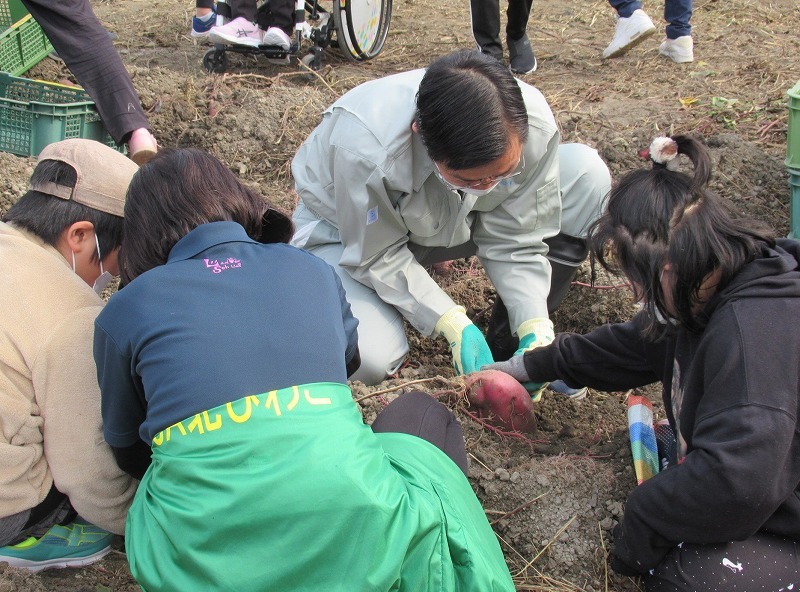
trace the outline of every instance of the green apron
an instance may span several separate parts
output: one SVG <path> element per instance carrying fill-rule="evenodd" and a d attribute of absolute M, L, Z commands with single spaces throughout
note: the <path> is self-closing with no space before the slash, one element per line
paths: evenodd
<path fill-rule="evenodd" d="M 399 433 L 376 434 L 364 423 L 346 384 L 316 383 L 246 397 L 186 419 L 158 433 L 153 439 L 153 460 L 138 489 L 127 519 L 126 548 L 132 574 L 145 591 L 342 591 L 511 591 L 515 590 L 498 543 L 465 476 L 442 451 L 421 438 Z"/>

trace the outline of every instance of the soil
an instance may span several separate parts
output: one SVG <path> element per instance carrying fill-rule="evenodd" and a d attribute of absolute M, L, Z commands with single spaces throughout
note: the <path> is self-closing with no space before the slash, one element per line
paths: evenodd
<path fill-rule="evenodd" d="M 786 92 L 800 77 L 797 43 L 800 19 L 795 0 L 775 0 L 771 2 L 696 0 L 694 10 L 695 63 L 678 66 L 657 54 L 664 23 L 658 21 L 659 32 L 621 58 L 603 62 L 599 55 L 614 33 L 614 14 L 605 1 L 556 1 L 536 3 L 527 29 L 539 62 L 538 70 L 522 78 L 540 89 L 549 100 L 566 141 L 580 141 L 597 148 L 615 176 L 646 164 L 636 156 L 656 134 L 695 133 L 711 146 L 716 172 L 712 187 L 744 215 L 765 221 L 781 235 L 789 233 L 789 187 L 785 159 L 788 113 Z M 118 37 L 115 43 L 127 65 L 160 143 L 165 146 L 197 146 L 213 152 L 243 180 L 289 211 L 296 204 L 288 162 L 300 144 L 318 122 L 322 110 L 344 92 L 366 80 L 428 64 L 435 57 L 473 44 L 469 27 L 469 5 L 462 0 L 395 0 L 390 31 L 383 53 L 368 62 L 351 63 L 334 47 L 325 51 L 323 68 L 314 75 L 296 62 L 278 67 L 262 58 L 232 56 L 227 74 L 207 75 L 200 62 L 207 48 L 187 36 L 193 7 L 189 0 L 115 0 L 92 3 L 98 16 Z M 526 436 L 505 432 L 477 419 L 465 402 L 463 382 L 454 376 L 445 344 L 408 331 L 412 348 L 409 362 L 395 377 L 374 388 L 351 384 L 368 421 L 401 391 L 419 387 L 438 396 L 456 412 L 464 428 L 471 465 L 469 478 L 497 533 L 519 591 L 638 591 L 637 581 L 611 573 L 607 566 L 611 530 L 622 513 L 627 494 L 635 486 L 627 434 L 626 393 L 591 392 L 579 402 L 548 391 L 536 408 L 538 433 Z M 0 566 L 0 591 L 132 591 L 138 589 L 128 570 L 121 537 L 111 555 L 90 567 L 29 573 Z M 601 324 L 630 318 L 635 306 L 617 278 L 592 273 L 588 263 L 580 269 L 573 288 L 553 318 L 557 331 L 586 332 Z M 495 294 L 478 262 L 457 260 L 449 270 L 435 272 L 441 284 L 484 330 Z M 0 152 L 0 212 L 23 193 L 35 161 Z M 26 76 L 54 81 L 71 78 L 61 63 L 46 59 Z M 641 391 L 656 402 L 656 417 L 660 416 L 658 389 L 653 385 Z M 661 14 L 660 2 L 644 6 L 654 19 Z"/>

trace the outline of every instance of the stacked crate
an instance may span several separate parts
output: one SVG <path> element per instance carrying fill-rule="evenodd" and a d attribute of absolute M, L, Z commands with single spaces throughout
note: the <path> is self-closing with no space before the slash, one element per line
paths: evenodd
<path fill-rule="evenodd" d="M 29 14 L 20 0 L 0 0 L 0 66 L 0 71 L 8 73 L 14 76 L 20 75 L 35 65 L 49 54 L 53 48 L 40 26 Z"/>
<path fill-rule="evenodd" d="M 787 140 L 787 157 L 785 163 L 788 169 L 790 192 L 790 225 L 791 229 L 790 236 L 795 239 L 800 238 L 800 80 L 796 85 L 788 91 L 789 101 L 788 105 L 789 109 Z"/>

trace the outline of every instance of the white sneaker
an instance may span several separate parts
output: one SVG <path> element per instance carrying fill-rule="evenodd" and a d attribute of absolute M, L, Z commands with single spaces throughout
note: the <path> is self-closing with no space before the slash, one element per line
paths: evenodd
<path fill-rule="evenodd" d="M 688 63 L 693 61 L 693 38 L 687 35 L 679 37 L 675 39 L 665 39 L 659 47 L 659 53 L 671 59 L 677 63 Z"/>
<path fill-rule="evenodd" d="M 655 32 L 656 28 L 649 16 L 641 9 L 636 9 L 631 16 L 626 18 L 620 17 L 617 22 L 614 36 L 611 42 L 602 53 L 602 58 L 606 59 L 620 56 Z"/>
<path fill-rule="evenodd" d="M 290 37 L 281 29 L 277 27 L 269 27 L 263 36 L 262 45 L 275 46 L 285 50 L 289 50 L 291 43 Z"/>
<path fill-rule="evenodd" d="M 255 24 L 242 17 L 239 17 L 224 25 L 212 27 L 208 36 L 213 43 L 224 44 L 244 45 L 251 47 L 257 47 L 262 44 L 264 32 Z"/>

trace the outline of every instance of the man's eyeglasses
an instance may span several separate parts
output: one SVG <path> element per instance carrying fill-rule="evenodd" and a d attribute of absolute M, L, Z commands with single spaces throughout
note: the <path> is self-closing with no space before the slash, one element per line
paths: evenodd
<path fill-rule="evenodd" d="M 471 189 L 479 189 L 483 192 L 491 190 L 501 182 L 517 176 L 524 172 L 525 165 L 524 154 L 521 153 L 520 158 L 514 172 L 506 175 L 492 176 L 468 182 L 463 185 L 455 185 L 445 179 L 437 163 L 434 160 L 433 162 L 437 175 L 449 190 L 456 191 L 468 191 Z"/>

